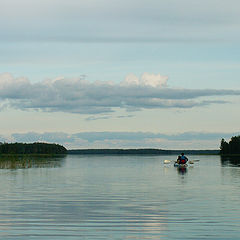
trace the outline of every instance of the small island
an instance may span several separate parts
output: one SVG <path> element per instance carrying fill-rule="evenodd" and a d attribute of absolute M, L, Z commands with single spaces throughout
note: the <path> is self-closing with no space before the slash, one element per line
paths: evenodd
<path fill-rule="evenodd" d="M 65 154 L 67 153 L 67 149 L 64 147 L 58 144 L 54 144 L 46 143 L 34 142 L 36 143 L 1 143 L 0 146 L 0 154 L 48 154 L 52 155 L 59 154 Z"/>

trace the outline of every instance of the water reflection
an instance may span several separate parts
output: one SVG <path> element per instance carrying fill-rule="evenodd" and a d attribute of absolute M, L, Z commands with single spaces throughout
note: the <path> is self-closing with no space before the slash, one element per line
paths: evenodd
<path fill-rule="evenodd" d="M 27 170 L 1 170 L 0 179 L 0 239 L 9 240 L 23 240 L 28 239 L 45 240 L 108 239 L 206 239 L 212 240 L 221 239 L 230 239 L 235 240 L 239 239 L 240 230 L 240 210 L 239 206 L 240 198 L 239 192 L 240 186 L 240 168 L 224 167 L 220 165 L 219 156 L 196 156 L 202 160 L 197 167 L 188 166 L 187 170 L 174 168 L 172 164 L 167 166 L 162 164 L 164 156 L 143 157 L 127 156 L 75 156 L 69 155 L 65 158 L 46 158 L 33 157 L 21 159 L 17 158 L 13 163 L 24 163 L 24 169 L 28 165 L 34 167 Z M 10 161 L 3 159 L 0 164 Z M 55 169 L 49 167 L 63 167 Z"/>
<path fill-rule="evenodd" d="M 222 166 L 231 166 L 240 167 L 240 156 L 221 156 L 221 162 Z"/>
<path fill-rule="evenodd" d="M 180 174 L 181 175 L 185 175 L 187 172 L 187 167 L 177 167 L 179 175 Z"/>
<path fill-rule="evenodd" d="M 0 156 L 0 169 L 19 169 L 38 168 L 57 168 L 62 166 L 65 160 L 66 156 L 63 155 L 59 156 L 53 156 L 55 157 L 39 155 L 33 156 L 22 155 L 16 156 L 17 155 L 13 155 L 11 156 Z"/>

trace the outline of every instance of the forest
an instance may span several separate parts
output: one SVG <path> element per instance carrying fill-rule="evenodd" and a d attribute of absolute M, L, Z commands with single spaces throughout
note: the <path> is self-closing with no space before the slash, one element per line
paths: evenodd
<path fill-rule="evenodd" d="M 38 142 L 36 143 L 6 143 L 0 144 L 0 154 L 65 154 L 67 153 L 67 149 L 64 147 L 60 145 L 56 144 L 42 143 Z"/>
<path fill-rule="evenodd" d="M 225 139 L 223 139 L 221 140 L 220 149 L 220 153 L 221 155 L 232 154 L 240 154 L 240 135 L 238 136 L 233 136 L 230 140 L 229 142 L 225 141 Z"/>

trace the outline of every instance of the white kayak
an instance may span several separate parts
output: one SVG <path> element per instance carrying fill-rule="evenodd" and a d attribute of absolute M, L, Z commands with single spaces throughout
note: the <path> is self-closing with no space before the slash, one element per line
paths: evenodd
<path fill-rule="evenodd" d="M 187 166 L 187 164 L 178 164 L 176 161 L 172 160 L 164 160 L 164 164 L 169 164 L 173 162 L 174 162 L 174 166 L 185 165 Z M 195 161 L 200 161 L 198 160 L 192 160 L 194 161 L 189 161 L 186 163 L 190 164 L 194 164 Z"/>
<path fill-rule="evenodd" d="M 174 163 L 174 165 L 175 167 L 184 168 L 188 167 L 188 164 L 184 164 Z"/>

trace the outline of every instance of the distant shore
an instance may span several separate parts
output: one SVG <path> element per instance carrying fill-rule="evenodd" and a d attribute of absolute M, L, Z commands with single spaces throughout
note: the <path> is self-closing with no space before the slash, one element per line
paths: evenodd
<path fill-rule="evenodd" d="M 221 151 L 217 150 L 172 150 L 152 149 L 76 149 L 74 150 L 67 150 L 67 154 L 71 154 L 88 155 L 178 155 L 182 152 L 189 155 L 219 155 Z"/>
<path fill-rule="evenodd" d="M 8 143 L 0 144 L 0 156 L 7 155 L 43 155 L 47 156 L 52 155 L 73 154 L 86 155 L 178 155 L 183 152 L 189 155 L 219 155 L 221 150 L 169 150 L 150 148 L 126 149 L 73 149 L 67 150 L 64 146 L 57 144 L 53 144 L 36 142 L 34 143 Z"/>

